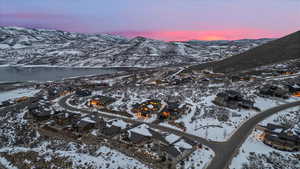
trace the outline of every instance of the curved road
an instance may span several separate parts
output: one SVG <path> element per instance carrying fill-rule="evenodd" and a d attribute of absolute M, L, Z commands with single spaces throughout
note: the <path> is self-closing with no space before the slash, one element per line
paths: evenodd
<path fill-rule="evenodd" d="M 205 145 L 211 148 L 215 153 L 215 155 L 213 159 L 210 163 L 207 169 L 227 169 L 231 163 L 232 160 L 237 153 L 239 149 L 244 142 L 251 133 L 255 126 L 260 122 L 266 118 L 276 113 L 289 108 L 297 106 L 300 106 L 300 101 L 296 101 L 298 102 L 294 102 L 281 105 L 272 108 L 264 111 L 251 118 L 241 125 L 233 135 L 232 135 L 230 139 L 225 142 L 210 141 L 203 138 L 174 129 L 167 127 L 161 126 L 156 124 L 146 123 L 148 125 L 153 128 L 172 133 L 177 135 L 184 136 L 197 141 L 200 143 Z M 77 111 L 91 114 L 91 111 L 82 109 L 78 109 L 70 106 L 65 101 L 73 95 L 69 95 L 59 100 L 59 105 L 64 108 L 71 111 Z M 118 116 L 110 115 L 106 113 L 98 113 L 97 115 L 102 117 L 111 118 L 116 118 L 124 120 L 124 121 L 137 124 L 138 123 L 145 123 L 138 121 L 123 117 Z"/>
<path fill-rule="evenodd" d="M 260 122 L 270 116 L 275 114 L 276 113 L 289 108 L 297 106 L 300 106 L 300 101 L 296 101 L 298 102 L 294 102 L 281 105 L 272 108 L 262 112 L 253 117 L 245 122 L 231 137 L 228 141 L 224 142 L 217 143 L 216 147 L 217 151 L 215 151 L 215 156 L 213 160 L 211 162 L 207 169 L 227 169 L 231 163 L 233 157 L 237 154 L 240 147 L 248 137 L 251 133 L 255 126 Z"/>

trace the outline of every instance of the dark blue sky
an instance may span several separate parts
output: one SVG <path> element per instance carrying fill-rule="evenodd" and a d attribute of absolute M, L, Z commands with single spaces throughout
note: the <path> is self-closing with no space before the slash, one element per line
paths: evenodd
<path fill-rule="evenodd" d="M 278 37 L 295 31 L 300 29 L 300 0 L 253 0 L 249 1 L 243 0 L 0 0 L 0 25 L 5 26 L 17 26 L 58 29 L 69 31 L 93 33 L 99 33 L 104 32 L 120 34 L 131 37 L 140 35 L 158 39 L 169 40 L 206 39 L 206 40 L 221 39 L 255 38 L 262 37 Z"/>

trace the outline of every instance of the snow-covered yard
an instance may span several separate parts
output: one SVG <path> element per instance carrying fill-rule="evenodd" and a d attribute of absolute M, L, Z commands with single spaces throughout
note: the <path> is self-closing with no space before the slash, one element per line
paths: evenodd
<path fill-rule="evenodd" d="M 266 145 L 256 137 L 262 132 L 260 131 L 253 131 L 242 146 L 239 153 L 233 160 L 230 166 L 231 169 L 239 169 L 248 166 L 263 168 L 273 169 L 278 168 L 293 169 L 300 168 L 300 159 L 299 161 L 300 152 L 287 152 L 278 150 Z M 279 119 L 283 117 L 289 120 L 292 120 L 298 117 L 299 118 L 299 111 L 300 107 L 295 107 L 280 112 L 268 118 L 259 124 L 265 125 L 268 123 L 273 123 L 278 124 L 280 120 Z M 300 121 L 298 118 L 298 122 Z"/>

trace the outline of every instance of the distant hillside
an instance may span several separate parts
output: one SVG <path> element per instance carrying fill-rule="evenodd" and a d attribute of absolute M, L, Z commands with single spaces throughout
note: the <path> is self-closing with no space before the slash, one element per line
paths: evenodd
<path fill-rule="evenodd" d="M 266 65 L 282 62 L 294 59 L 300 58 L 300 30 L 287 36 L 270 42 L 265 44 L 249 50 L 245 52 L 228 58 L 217 62 L 193 66 L 194 69 L 208 68 L 212 68 L 214 72 L 220 72 L 225 73 L 242 71 Z"/>
<path fill-rule="evenodd" d="M 68 66 L 73 67 L 116 67 L 120 66 L 139 67 L 156 67 L 183 64 L 193 64 L 209 62 L 219 60 L 245 51 L 269 41 L 269 39 L 226 41 L 199 41 L 177 42 L 167 42 L 150 39 L 142 37 L 138 37 L 130 39 L 114 35 L 102 34 L 87 34 L 73 33 L 56 30 L 33 29 L 14 27 L 0 27 L 0 65 L 9 64 L 42 65 Z"/>

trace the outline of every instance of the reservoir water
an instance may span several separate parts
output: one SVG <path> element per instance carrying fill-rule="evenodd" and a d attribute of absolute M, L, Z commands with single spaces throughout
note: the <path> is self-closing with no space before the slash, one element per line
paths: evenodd
<path fill-rule="evenodd" d="M 61 80 L 67 78 L 82 76 L 94 75 L 98 75 L 109 74 L 117 72 L 118 70 L 111 68 L 77 68 L 55 67 L 33 67 L 11 66 L 3 66 L 1 67 L 0 68 L 0 83 L 9 82 L 17 82 L 32 81 L 39 82 L 52 81 Z"/>

